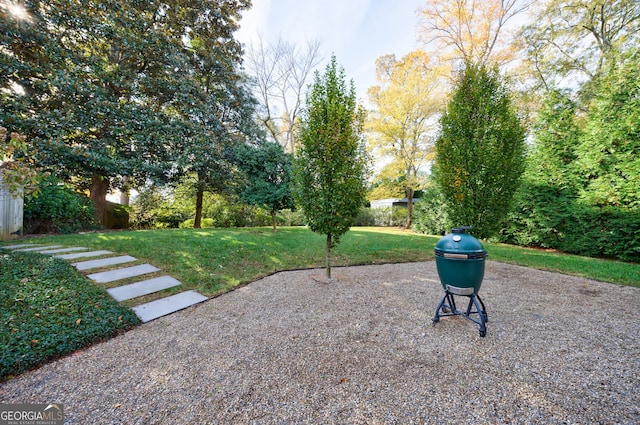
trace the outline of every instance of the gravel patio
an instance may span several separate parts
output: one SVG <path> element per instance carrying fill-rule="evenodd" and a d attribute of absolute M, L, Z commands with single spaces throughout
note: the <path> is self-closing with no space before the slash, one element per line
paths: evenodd
<path fill-rule="evenodd" d="M 148 323 L 124 334 L 0 384 L 0 403 L 62 403 L 67 424 L 578 424 L 640 424 L 640 288 L 626 287 L 488 261 L 481 292 L 489 317 L 486 338 L 479 338 L 477 325 L 459 317 L 444 317 L 434 328 L 430 322 L 442 293 L 434 262 L 334 268 L 335 283 L 322 283 L 323 270 L 281 272 L 175 314 Z"/>

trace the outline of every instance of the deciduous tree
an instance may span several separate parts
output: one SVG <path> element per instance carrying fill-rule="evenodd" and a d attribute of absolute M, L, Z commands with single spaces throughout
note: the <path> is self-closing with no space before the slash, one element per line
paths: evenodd
<path fill-rule="evenodd" d="M 364 110 L 357 105 L 355 88 L 353 82 L 347 87 L 343 68 L 339 68 L 334 55 L 322 76 L 316 71 L 314 82 L 307 97 L 307 109 L 303 112 L 299 149 L 295 152 L 294 167 L 294 197 L 298 206 L 300 206 L 311 230 L 326 235 L 325 253 L 327 278 L 331 278 L 330 252 L 352 225 L 360 207 L 364 205 L 366 192 L 367 158 L 363 140 Z"/>
<path fill-rule="evenodd" d="M 489 237 L 499 229 L 501 221 L 509 210 L 512 198 L 517 188 L 525 166 L 525 131 L 512 105 L 509 93 L 496 68 L 489 69 L 482 65 L 467 64 L 460 76 L 446 110 L 440 120 L 441 132 L 436 142 L 435 179 L 444 195 L 450 219 L 456 225 L 470 225 L 474 227 L 474 234 L 481 238 Z"/>
<path fill-rule="evenodd" d="M 292 155 L 285 152 L 283 147 L 276 142 L 266 141 L 255 145 L 246 144 L 240 147 L 238 155 L 238 162 L 240 169 L 244 172 L 247 183 L 240 194 L 240 200 L 252 205 L 266 208 L 271 214 L 273 230 L 276 231 L 276 215 L 279 210 L 293 207 L 293 196 L 291 192 Z"/>
<path fill-rule="evenodd" d="M 299 123 L 299 119 L 305 97 L 305 91 L 313 71 L 322 59 L 319 50 L 322 43 L 318 40 L 309 40 L 304 48 L 280 38 L 270 43 L 260 36 L 257 41 L 249 46 L 247 50 L 246 67 L 252 78 L 254 92 L 260 103 L 258 118 L 270 138 L 279 143 L 290 153 L 294 153 L 296 142 L 296 127 Z"/>
<path fill-rule="evenodd" d="M 494 63 L 502 64 L 513 59 L 513 51 L 510 46 L 511 40 L 507 32 L 509 23 L 528 9 L 533 0 L 436 0 L 427 2 L 424 8 L 420 10 L 420 18 L 419 35 L 421 40 L 430 47 L 429 50 L 440 55 L 443 61 L 448 59 L 454 67 L 466 63 L 476 63 L 490 66 Z"/>
<path fill-rule="evenodd" d="M 380 85 L 369 88 L 369 98 L 373 106 L 368 116 L 368 129 L 371 135 L 368 141 L 370 149 L 380 158 L 390 158 L 391 162 L 385 167 L 386 177 L 402 182 L 404 193 L 408 200 L 408 215 L 406 227 L 410 227 L 414 192 L 418 189 L 420 184 L 419 171 L 432 156 L 433 134 L 437 124 L 437 114 L 441 112 L 443 95 L 441 70 L 432 63 L 425 52 L 415 51 L 398 60 L 392 55 L 383 56 L 376 61 L 377 78 Z"/>
<path fill-rule="evenodd" d="M 572 83 L 574 89 L 577 83 L 588 81 L 600 74 L 611 50 L 632 51 L 638 49 L 640 38 L 640 3 L 636 0 L 549 0 L 539 3 L 532 13 L 535 18 L 530 24 L 523 28 L 518 38 L 521 49 L 525 51 L 529 61 L 527 67 L 544 87 L 552 88 L 560 84 Z"/>

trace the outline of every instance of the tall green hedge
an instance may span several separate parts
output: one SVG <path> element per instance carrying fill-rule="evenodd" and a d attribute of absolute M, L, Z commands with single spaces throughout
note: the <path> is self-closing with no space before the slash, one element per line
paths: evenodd
<path fill-rule="evenodd" d="M 590 206 L 581 201 L 575 193 L 554 187 L 525 184 L 521 188 L 516 199 L 516 206 L 502 223 L 502 229 L 494 240 L 517 245 L 549 248 L 585 256 L 615 258 L 626 261 L 640 262 L 640 210 L 608 206 L 604 207 Z"/>

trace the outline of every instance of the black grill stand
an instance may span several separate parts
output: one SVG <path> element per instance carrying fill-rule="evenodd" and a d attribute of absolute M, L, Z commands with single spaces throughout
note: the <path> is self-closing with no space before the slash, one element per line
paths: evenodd
<path fill-rule="evenodd" d="M 447 290 L 440 302 L 436 310 L 434 318 L 432 320 L 434 327 L 438 321 L 439 323 L 440 317 L 453 316 L 457 315 L 462 316 L 479 325 L 479 333 L 480 337 L 486 337 L 486 324 L 488 320 L 485 306 L 479 295 L 474 294 L 468 295 L 458 295 L 469 297 L 469 302 L 466 311 L 461 311 L 457 309 L 455 301 L 455 294 Z M 478 320 L 470 315 L 478 315 Z M 471 310 L 475 306 L 475 311 Z"/>

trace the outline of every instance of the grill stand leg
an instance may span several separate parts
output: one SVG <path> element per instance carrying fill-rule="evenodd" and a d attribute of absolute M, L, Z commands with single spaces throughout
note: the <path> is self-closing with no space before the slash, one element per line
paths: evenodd
<path fill-rule="evenodd" d="M 440 317 L 453 316 L 457 315 L 462 316 L 479 325 L 479 333 L 480 337 L 486 337 L 486 324 L 488 321 L 485 305 L 479 295 L 474 294 L 467 296 L 469 300 L 466 311 L 461 311 L 456 308 L 455 299 L 455 295 L 449 291 L 445 291 L 445 294 L 439 303 L 432 321 L 433 326 L 440 321 Z M 477 319 L 471 316 L 476 314 L 479 315 Z M 475 306 L 475 312 L 473 309 Z"/>

